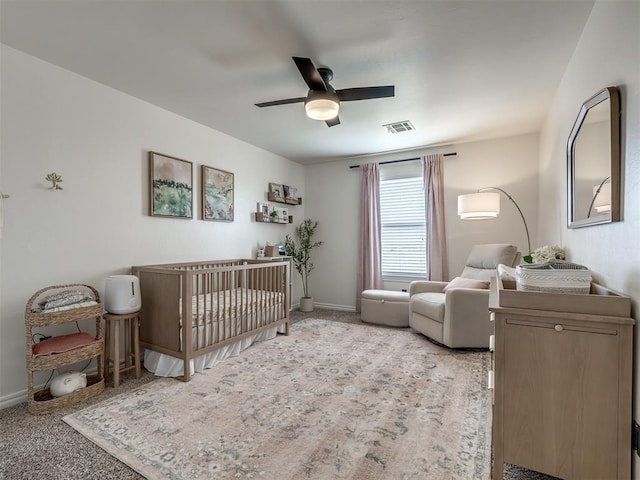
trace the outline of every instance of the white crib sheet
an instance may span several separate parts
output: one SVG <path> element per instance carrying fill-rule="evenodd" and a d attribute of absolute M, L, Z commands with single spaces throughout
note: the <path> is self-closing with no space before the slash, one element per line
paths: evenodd
<path fill-rule="evenodd" d="M 261 311 L 266 306 L 272 307 L 281 305 L 284 299 L 283 293 L 241 288 L 216 292 L 209 294 L 201 294 L 192 296 L 192 325 L 201 325 L 205 322 L 209 323 L 213 321 L 230 319 L 245 315 L 249 312 Z M 180 300 L 179 308 L 182 313 L 182 301 Z"/>

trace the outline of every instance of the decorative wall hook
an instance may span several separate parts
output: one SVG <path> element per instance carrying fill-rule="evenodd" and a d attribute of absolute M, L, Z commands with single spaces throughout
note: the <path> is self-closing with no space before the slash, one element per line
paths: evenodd
<path fill-rule="evenodd" d="M 45 177 L 45 180 L 52 182 L 52 184 L 51 188 L 54 190 L 63 190 L 63 188 L 58 184 L 63 181 L 61 176 L 54 172 L 52 172 Z"/>

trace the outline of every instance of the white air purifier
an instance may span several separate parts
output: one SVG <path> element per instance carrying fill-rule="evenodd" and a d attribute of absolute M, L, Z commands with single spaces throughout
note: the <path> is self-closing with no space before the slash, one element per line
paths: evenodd
<path fill-rule="evenodd" d="M 139 281 L 138 277 L 134 275 L 114 275 L 107 278 L 105 282 L 105 289 L 104 304 L 105 310 L 109 313 L 122 315 L 136 312 L 141 309 L 141 301 Z"/>

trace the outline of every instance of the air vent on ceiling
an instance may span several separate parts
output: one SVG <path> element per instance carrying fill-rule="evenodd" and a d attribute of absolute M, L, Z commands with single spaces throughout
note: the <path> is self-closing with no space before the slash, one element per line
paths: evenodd
<path fill-rule="evenodd" d="M 388 133 L 400 133 L 415 130 L 415 128 L 410 121 L 406 120 L 407 121 L 401 121 L 383 125 L 383 127 L 386 127 Z"/>

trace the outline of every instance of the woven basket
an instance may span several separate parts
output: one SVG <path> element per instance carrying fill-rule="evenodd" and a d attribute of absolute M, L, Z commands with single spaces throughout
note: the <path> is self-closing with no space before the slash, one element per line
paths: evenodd
<path fill-rule="evenodd" d="M 50 392 L 50 388 L 34 392 L 33 397 L 28 399 L 28 411 L 33 414 L 39 415 L 52 413 L 60 409 L 88 399 L 103 392 L 105 388 L 105 383 L 104 378 L 100 375 L 87 375 L 87 386 L 71 393 L 60 397 L 53 397 Z"/>
<path fill-rule="evenodd" d="M 98 291 L 91 285 L 77 284 L 51 286 L 41 289 L 32 296 L 27 303 L 25 309 L 26 357 L 28 411 L 33 414 L 48 414 L 60 409 L 85 400 L 102 392 L 105 388 L 102 360 L 104 344 L 102 337 L 101 323 L 103 308 Z M 33 355 L 33 328 L 53 326 L 90 318 L 94 318 L 96 323 L 96 332 L 95 341 L 62 353 L 47 355 Z M 97 375 L 87 375 L 87 386 L 71 393 L 60 397 L 53 397 L 49 388 L 34 392 L 33 379 L 34 373 L 38 371 L 54 370 L 62 366 L 93 358 L 97 358 Z M 97 304 L 60 311 L 47 313 L 34 311 L 34 306 L 40 296 L 65 289 L 78 287 L 92 292 Z"/>
<path fill-rule="evenodd" d="M 581 265 L 554 260 L 543 264 L 534 264 L 520 265 L 516 267 L 516 288 L 520 291 L 548 292 L 578 294 L 588 294 L 590 290 L 591 278 L 591 273 L 589 269 Z"/>

